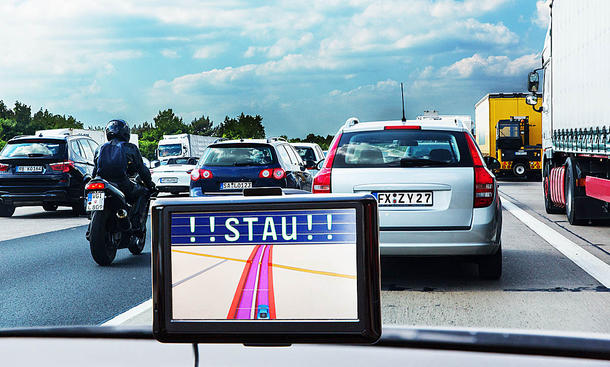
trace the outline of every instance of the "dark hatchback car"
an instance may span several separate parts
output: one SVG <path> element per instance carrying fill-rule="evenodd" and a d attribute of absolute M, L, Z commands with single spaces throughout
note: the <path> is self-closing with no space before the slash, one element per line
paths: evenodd
<path fill-rule="evenodd" d="M 54 211 L 59 206 L 71 206 L 75 215 L 85 214 L 84 203 L 84 185 L 90 179 L 94 164 L 94 153 L 98 145 L 93 139 L 83 135 L 66 135 L 64 136 L 22 136 L 11 139 L 0 153 L 0 217 L 10 217 L 18 206 L 41 206 L 48 211 Z"/>
<path fill-rule="evenodd" d="M 225 141 L 208 146 L 195 169 L 191 173 L 190 196 L 201 196 L 207 193 L 234 192 L 253 187 L 275 187 L 290 188 L 311 191 L 312 181 L 312 175 L 306 170 L 303 162 L 293 147 L 284 140 L 272 138 L 266 140 L 256 139 Z"/>

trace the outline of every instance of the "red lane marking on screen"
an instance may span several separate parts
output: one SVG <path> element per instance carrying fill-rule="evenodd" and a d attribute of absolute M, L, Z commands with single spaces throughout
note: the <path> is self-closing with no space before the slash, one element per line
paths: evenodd
<path fill-rule="evenodd" d="M 269 245 L 264 249 L 259 266 L 259 273 L 256 290 L 256 298 L 254 319 L 266 319 L 270 318 L 269 305 L 269 288 L 268 269 L 269 253 L 271 246 Z"/>
<path fill-rule="evenodd" d="M 242 289 L 242 292 L 235 316 L 236 319 L 253 319 L 255 304 L 254 304 L 260 266 L 260 262 L 265 246 L 261 246 L 259 245 L 251 267 L 250 267 L 245 284 Z"/>
<path fill-rule="evenodd" d="M 273 246 L 270 246 L 269 252 L 268 261 L 266 265 L 268 270 L 268 289 L 269 305 L 269 309 L 270 319 L 276 319 L 276 314 L 275 303 L 273 283 L 273 272 L 272 270 L 273 266 L 272 262 Z"/>
<path fill-rule="evenodd" d="M 242 295 L 244 286 L 252 266 L 253 260 L 259 249 L 261 245 L 256 245 L 252 251 L 245 265 L 233 299 L 228 314 L 227 319 L 234 319 L 236 315 L 238 305 Z"/>

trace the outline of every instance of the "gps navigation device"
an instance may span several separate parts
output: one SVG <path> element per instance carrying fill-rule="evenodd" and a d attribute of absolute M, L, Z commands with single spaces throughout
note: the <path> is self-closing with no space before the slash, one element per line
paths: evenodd
<path fill-rule="evenodd" d="M 371 343 L 378 339 L 381 333 L 377 203 L 371 195 L 285 195 L 244 197 L 237 196 L 179 199 L 158 199 L 152 208 L 153 296 L 153 333 L 162 342 L 232 342 L 250 344 L 283 344 L 312 342 Z"/>

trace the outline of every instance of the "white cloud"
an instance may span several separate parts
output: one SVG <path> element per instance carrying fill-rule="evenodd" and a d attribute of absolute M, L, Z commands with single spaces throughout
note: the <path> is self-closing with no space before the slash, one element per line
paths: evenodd
<path fill-rule="evenodd" d="M 270 46 L 259 46 L 261 47 L 250 46 L 244 54 L 244 57 L 252 57 L 258 54 L 265 54 L 269 58 L 276 58 L 281 57 L 300 48 L 309 44 L 313 41 L 314 37 L 312 33 L 308 32 L 302 34 L 300 38 L 294 39 L 283 37 Z"/>
<path fill-rule="evenodd" d="M 507 56 L 493 56 L 483 57 L 479 54 L 474 54 L 472 57 L 464 58 L 447 67 L 442 68 L 440 71 L 441 76 L 461 78 L 467 78 L 471 77 L 476 73 L 481 73 L 487 76 L 513 76 L 524 75 L 535 67 L 540 64 L 539 55 L 535 54 L 527 54 L 512 60 Z"/>
<path fill-rule="evenodd" d="M 376 83 L 359 86 L 353 89 L 344 92 L 339 90 L 333 90 L 328 94 L 333 97 L 349 97 L 376 94 L 387 92 L 396 92 L 400 87 L 400 83 L 392 79 L 388 79 L 383 81 L 379 81 Z"/>
<path fill-rule="evenodd" d="M 226 48 L 224 45 L 218 44 L 208 45 L 199 48 L 193 53 L 193 58 L 200 59 L 204 59 L 217 57 L 224 52 Z"/>
<path fill-rule="evenodd" d="M 547 29 L 550 19 L 550 4 L 549 0 L 538 0 L 536 3 L 536 12 L 533 17 L 532 22 L 541 28 Z"/>
<path fill-rule="evenodd" d="M 449 18 L 457 16 L 468 16 L 481 14 L 495 10 L 509 1 L 510 0 L 467 0 L 463 1 L 447 0 L 441 0 L 434 3 L 431 8 L 431 14 L 436 17 L 447 17 Z"/>
<path fill-rule="evenodd" d="M 162 56 L 166 57 L 167 58 L 178 58 L 179 56 L 177 51 L 176 50 L 168 49 L 162 49 L 160 52 Z"/>

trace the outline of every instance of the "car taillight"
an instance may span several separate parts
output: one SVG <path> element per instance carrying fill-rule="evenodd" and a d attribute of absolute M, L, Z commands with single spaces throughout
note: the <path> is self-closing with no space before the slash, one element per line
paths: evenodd
<path fill-rule="evenodd" d="M 495 178 L 491 172 L 484 166 L 482 158 L 475 144 L 476 144 L 468 133 L 464 133 L 466 138 L 470 153 L 473 161 L 474 169 L 474 208 L 479 208 L 486 207 L 492 204 L 496 192 Z"/>
<path fill-rule="evenodd" d="M 190 169 L 185 172 L 188 174 L 190 174 L 193 170 L 194 169 Z"/>
<path fill-rule="evenodd" d="M 8 164 L 4 164 L 0 163 L 0 172 L 4 172 L 8 171 L 9 166 Z"/>
<path fill-rule="evenodd" d="M 86 190 L 101 190 L 105 189 L 105 184 L 102 182 L 93 182 L 95 183 L 90 183 L 86 186 Z"/>
<path fill-rule="evenodd" d="M 198 169 L 193 169 L 191 173 L 191 180 L 196 181 L 200 179 L 209 179 L 213 177 L 213 175 L 211 171 L 205 169 L 201 169 L 197 170 Z"/>
<path fill-rule="evenodd" d="M 259 172 L 259 177 L 262 178 L 270 178 L 273 174 L 273 170 L 271 169 L 264 169 Z"/>
<path fill-rule="evenodd" d="M 331 193 L 331 170 L 334 159 L 342 134 L 343 133 L 339 133 L 332 142 L 326 158 L 323 165 L 322 169 L 318 172 L 314 178 L 313 182 L 313 186 L 312 193 Z"/>
<path fill-rule="evenodd" d="M 281 168 L 277 168 L 273 170 L 273 177 L 277 180 L 279 180 L 285 177 L 285 171 Z"/>
<path fill-rule="evenodd" d="M 69 172 L 71 168 L 75 168 L 74 163 L 73 161 L 66 161 L 64 162 L 48 164 L 53 171 L 59 171 L 65 173 Z"/>

